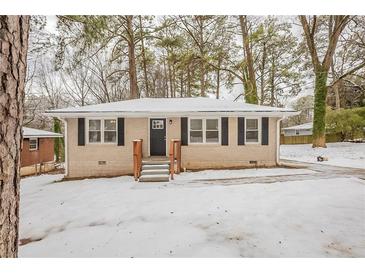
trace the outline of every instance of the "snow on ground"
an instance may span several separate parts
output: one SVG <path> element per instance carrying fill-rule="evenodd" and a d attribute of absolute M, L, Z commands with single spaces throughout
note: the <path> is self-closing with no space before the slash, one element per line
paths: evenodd
<path fill-rule="evenodd" d="M 362 168 L 365 169 L 365 143 L 355 143 L 344 142 L 340 143 L 327 143 L 327 148 L 312 148 L 312 144 L 296 145 L 281 145 L 280 156 L 282 159 L 286 159 L 299 161 L 313 163 L 318 163 L 344 167 Z M 317 162 L 317 156 L 321 156 L 328 157 L 328 161 L 321 162 Z"/>
<path fill-rule="evenodd" d="M 215 184 L 207 185 L 188 183 L 194 178 L 202 177 L 217 178 L 231 172 L 234 177 L 256 176 L 259 171 L 266 175 L 279 173 L 284 174 L 285 169 L 259 169 L 261 170 L 221 171 L 213 171 L 204 177 L 204 172 L 180 175 L 173 183 L 161 183 L 139 184 L 134 182 L 132 177 L 126 176 L 114 178 L 88 179 L 77 181 L 55 182 L 63 177 L 59 175 L 45 175 L 23 179 L 21 183 L 20 238 L 25 244 L 20 247 L 20 257 L 241 257 L 365 257 L 365 216 L 364 181 L 354 177 L 295 181 L 265 184 L 243 184 L 233 185 Z M 287 169 L 287 174 L 292 174 L 293 169 Z"/>

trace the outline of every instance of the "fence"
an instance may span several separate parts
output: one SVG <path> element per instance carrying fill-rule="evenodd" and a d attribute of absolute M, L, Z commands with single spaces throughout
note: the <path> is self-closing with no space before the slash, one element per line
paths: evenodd
<path fill-rule="evenodd" d="M 280 140 L 280 144 L 311 144 L 312 142 L 312 135 L 294 136 L 285 136 L 282 134 L 281 133 Z M 338 134 L 326 134 L 326 142 L 330 143 L 333 142 L 340 142 L 341 140 L 341 136 Z"/>

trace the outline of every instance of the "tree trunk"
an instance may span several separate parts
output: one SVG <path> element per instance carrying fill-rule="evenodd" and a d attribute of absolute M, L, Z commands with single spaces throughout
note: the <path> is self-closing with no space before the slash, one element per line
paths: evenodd
<path fill-rule="evenodd" d="M 184 77 L 183 72 L 181 72 L 180 77 L 180 96 L 181 98 L 184 97 Z"/>
<path fill-rule="evenodd" d="M 174 96 L 173 84 L 173 80 L 172 71 L 170 57 L 169 59 L 170 54 L 168 54 L 168 62 L 167 60 L 168 71 L 169 83 L 170 89 L 170 97 L 173 98 Z"/>
<path fill-rule="evenodd" d="M 201 92 L 200 96 L 203 97 L 205 97 L 205 65 L 203 60 L 201 60 L 200 65 L 200 86 Z"/>
<path fill-rule="evenodd" d="M 275 106 L 275 82 L 275 60 L 273 60 L 271 65 L 270 80 L 270 106 Z"/>
<path fill-rule="evenodd" d="M 162 97 L 168 98 L 168 75 L 166 67 L 165 57 L 163 61 L 164 75 L 164 96 Z"/>
<path fill-rule="evenodd" d="M 130 89 L 130 99 L 135 99 L 139 97 L 138 95 L 137 74 L 136 64 L 135 51 L 135 46 L 133 24 L 133 16 L 129 15 L 131 16 L 126 16 L 128 34 L 129 38 L 128 45 L 128 59 L 129 63 Z"/>
<path fill-rule="evenodd" d="M 260 84 L 261 92 L 260 101 L 260 105 L 263 105 L 265 101 L 265 76 L 264 78 L 266 63 L 266 45 L 264 42 L 263 47 L 263 52 L 262 56 L 260 72 L 261 72 L 260 79 Z"/>
<path fill-rule="evenodd" d="M 144 77 L 146 92 L 146 97 L 148 97 L 150 96 L 149 91 L 149 87 L 147 69 L 147 63 L 146 59 L 144 43 L 143 34 L 142 16 L 139 16 L 140 31 L 141 41 L 141 47 L 142 61 Z"/>
<path fill-rule="evenodd" d="M 328 70 L 322 69 L 324 68 L 319 67 L 315 74 L 315 88 L 314 109 L 313 132 L 313 142 L 312 147 L 326 147 L 325 134 L 325 123 L 326 107 L 327 85 Z"/>
<path fill-rule="evenodd" d="M 217 69 L 216 74 L 217 79 L 216 90 L 216 99 L 219 99 L 220 95 L 220 69 Z"/>
<path fill-rule="evenodd" d="M 336 109 L 340 109 L 341 105 L 340 107 L 341 104 L 340 103 L 339 88 L 339 84 L 337 83 L 336 83 L 333 85 L 333 89 L 335 96 L 335 107 Z"/>
<path fill-rule="evenodd" d="M 17 257 L 18 249 L 19 204 L 20 161 L 20 155 L 22 139 L 23 105 L 26 70 L 29 26 L 29 16 L 0 16 L 0 105 L 0 119 L 1 123 L 0 132 L 0 236 L 0 257 Z"/>
<path fill-rule="evenodd" d="M 247 16 L 242 16 L 242 14 L 239 18 L 241 30 L 242 31 L 243 49 L 245 54 L 246 64 L 248 72 L 247 84 L 247 88 L 245 91 L 245 99 L 247 103 L 257 104 L 258 102 L 257 90 L 256 81 L 256 76 L 254 68 L 254 63 L 252 54 L 250 46 L 249 36 L 247 22 Z"/>
<path fill-rule="evenodd" d="M 190 62 L 187 69 L 187 97 L 191 97 L 191 75 Z"/>

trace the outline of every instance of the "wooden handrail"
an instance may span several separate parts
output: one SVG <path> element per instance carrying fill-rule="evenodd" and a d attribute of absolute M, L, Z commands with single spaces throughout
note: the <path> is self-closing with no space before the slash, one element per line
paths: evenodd
<path fill-rule="evenodd" d="M 181 140 L 179 139 L 171 139 L 170 144 L 169 154 L 170 164 L 170 175 L 172 180 L 174 179 L 175 167 L 175 159 L 176 161 L 176 174 L 179 174 L 181 171 Z"/>
<path fill-rule="evenodd" d="M 142 156 L 143 158 L 142 151 L 142 147 L 143 139 L 135 139 L 137 140 L 133 140 L 133 169 L 134 177 L 135 181 L 137 181 L 141 174 L 142 164 Z"/>

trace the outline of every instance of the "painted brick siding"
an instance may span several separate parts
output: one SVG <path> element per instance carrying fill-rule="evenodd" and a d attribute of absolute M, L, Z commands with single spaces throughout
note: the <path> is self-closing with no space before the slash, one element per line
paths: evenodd
<path fill-rule="evenodd" d="M 115 144 L 89 144 L 86 142 L 85 146 L 77 146 L 77 119 L 67 119 L 68 127 L 68 177 L 82 177 L 115 176 L 133 173 L 133 157 L 132 140 L 143 138 L 143 156 L 146 157 L 149 155 L 148 149 L 149 145 L 148 128 L 149 118 L 125 118 L 125 146 L 119 146 Z M 249 161 L 257 161 L 257 165 L 262 166 L 274 166 L 276 163 L 276 124 L 277 118 L 269 118 L 269 145 L 263 146 L 260 144 L 247 144 L 242 146 L 238 146 L 237 141 L 237 117 L 229 117 L 229 132 L 228 136 L 229 146 L 223 146 L 219 144 L 191 144 L 187 146 L 182 146 L 182 167 L 189 169 L 220 168 L 231 168 L 256 166 Z M 174 138 L 180 138 L 180 117 L 168 118 L 166 118 L 167 134 L 166 139 L 167 141 Z M 167 142 L 167 156 L 169 152 L 169 147 Z M 99 161 L 105 161 L 105 164 L 100 164 Z M 168 120 L 172 121 L 171 125 Z"/>

